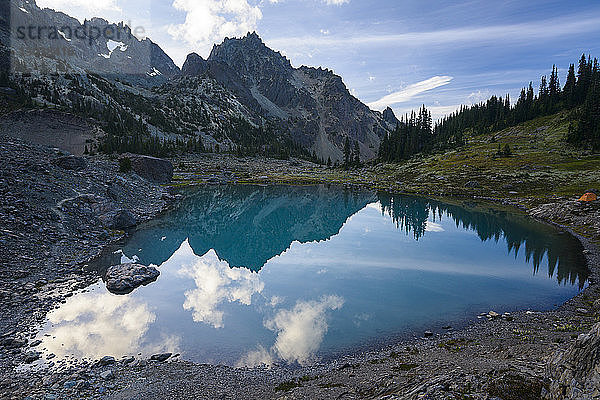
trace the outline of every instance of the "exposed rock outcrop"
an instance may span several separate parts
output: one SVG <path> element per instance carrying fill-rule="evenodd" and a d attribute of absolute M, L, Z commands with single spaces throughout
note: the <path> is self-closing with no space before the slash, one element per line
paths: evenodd
<path fill-rule="evenodd" d="M 161 273 L 154 267 L 131 263 L 125 263 L 119 265 L 111 266 L 107 271 L 105 279 L 106 281 L 106 286 L 109 291 L 116 294 L 125 294 L 129 293 L 139 286 L 148 284 L 156 280 Z"/>
<path fill-rule="evenodd" d="M 122 158 L 128 158 L 131 162 L 131 168 L 141 177 L 149 181 L 159 183 L 167 183 L 171 181 L 173 174 L 173 166 L 170 161 L 153 157 L 128 153 L 123 155 Z"/>
<path fill-rule="evenodd" d="M 199 55 L 195 53 L 190 53 L 187 57 L 185 62 L 182 68 L 182 73 L 185 75 L 195 76 L 196 75 L 201 75 L 208 71 L 209 67 L 209 63 Z"/>
<path fill-rule="evenodd" d="M 400 123 L 400 122 L 395 115 L 393 111 L 390 107 L 387 107 L 383 112 L 383 119 L 390 124 L 394 126 Z"/>
<path fill-rule="evenodd" d="M 562 400 L 566 399 L 581 400 L 600 399 L 600 323 L 596 323 L 588 334 L 580 334 L 575 343 L 566 350 L 557 352 L 549 363 L 547 374 L 551 382 L 549 390 L 545 394 L 544 399 L 549 400 Z"/>
<path fill-rule="evenodd" d="M 118 209 L 99 216 L 100 221 L 102 221 L 104 225 L 112 229 L 121 230 L 131 228 L 137 225 L 137 219 L 130 211 L 122 209 Z"/>
<path fill-rule="evenodd" d="M 148 38 L 138 40 L 131 28 L 123 23 L 115 24 L 101 18 L 86 19 L 83 23 L 63 13 L 47 8 L 40 8 L 34 1 L 20 0 L 10 0 L 7 18 L 1 18 L 9 25 L 7 30 L 0 29 L 0 42 L 9 43 L 12 51 L 11 58 L 11 68 L 18 72 L 48 74 L 59 72 L 79 73 L 118 74 L 123 78 L 128 76 L 134 81 L 138 76 L 136 83 L 150 84 L 154 81 L 159 82 L 179 73 L 179 69 L 168 55 L 157 45 Z M 42 33 L 34 36 L 17 34 L 17 27 L 44 27 Z"/>

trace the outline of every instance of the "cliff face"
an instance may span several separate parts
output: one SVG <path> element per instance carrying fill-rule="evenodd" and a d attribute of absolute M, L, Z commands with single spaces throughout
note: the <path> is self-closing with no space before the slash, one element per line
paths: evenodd
<path fill-rule="evenodd" d="M 10 49 L 10 67 L 12 72 L 40 74 L 65 73 L 82 73 L 86 71 L 102 74 L 112 74 L 141 76 L 146 80 L 171 77 L 179 73 L 179 69 L 160 47 L 148 39 L 139 40 L 133 34 L 130 28 L 122 23 L 114 24 L 100 18 L 93 18 L 82 23 L 66 14 L 46 8 L 42 9 L 36 5 L 35 1 L 21 0 L 9 0 L 3 8 L 0 35 L 0 40 L 5 48 Z"/>
<path fill-rule="evenodd" d="M 548 374 L 551 383 L 549 390 L 544 393 L 544 398 L 548 400 L 562 400 L 566 399 L 579 400 L 595 399 L 600 397 L 600 323 L 596 323 L 588 334 L 580 334 L 574 344 L 566 350 L 557 352 L 549 363 Z M 599 309 L 600 304 L 596 303 Z"/>
<path fill-rule="evenodd" d="M 306 67 L 294 68 L 286 58 L 279 53 L 268 48 L 256 33 L 250 33 L 242 39 L 226 39 L 222 44 L 215 46 L 206 61 L 195 54 L 189 56 L 182 69 L 183 74 L 192 75 L 205 75 L 214 79 L 233 92 L 242 103 L 266 119 L 274 120 L 281 129 L 287 131 L 293 139 L 313 151 L 323 159 L 341 160 L 343 156 L 343 148 L 346 137 L 359 142 L 362 159 L 374 158 L 381 139 L 387 130 L 392 129 L 395 124 L 385 120 L 382 114 L 371 110 L 349 93 L 341 78 L 328 69 Z"/>

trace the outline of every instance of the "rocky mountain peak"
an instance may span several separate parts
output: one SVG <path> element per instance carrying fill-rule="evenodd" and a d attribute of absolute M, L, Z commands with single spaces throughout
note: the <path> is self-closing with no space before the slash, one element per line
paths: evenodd
<path fill-rule="evenodd" d="M 393 111 L 390 107 L 388 107 L 384 110 L 383 115 L 383 117 L 385 121 L 393 125 L 397 125 L 400 122 L 395 115 Z"/>
<path fill-rule="evenodd" d="M 209 68 L 208 62 L 196 53 L 192 53 L 187 56 L 186 60 L 183 65 L 181 71 L 183 75 L 195 76 L 204 74 Z"/>
<path fill-rule="evenodd" d="M 255 82 L 263 77 L 271 76 L 273 74 L 290 74 L 292 70 L 291 62 L 278 52 L 274 51 L 266 46 L 256 32 L 252 32 L 241 38 L 227 38 L 219 45 L 214 46 L 208 59 L 209 62 L 217 62 L 225 64 L 237 72 L 242 76 L 249 78 Z"/>

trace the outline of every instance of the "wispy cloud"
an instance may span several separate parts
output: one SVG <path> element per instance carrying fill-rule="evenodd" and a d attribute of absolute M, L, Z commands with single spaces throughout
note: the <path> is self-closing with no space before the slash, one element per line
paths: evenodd
<path fill-rule="evenodd" d="M 435 76 L 431 78 L 412 84 L 401 90 L 387 95 L 376 101 L 366 104 L 371 108 L 377 110 L 382 110 L 389 106 L 399 103 L 410 101 L 414 97 L 421 93 L 449 84 L 453 77 L 449 76 Z"/>
<path fill-rule="evenodd" d="M 417 47 L 425 45 L 445 45 L 452 44 L 456 45 L 465 44 L 473 45 L 491 41 L 495 43 L 499 41 L 514 43 L 527 43 L 533 40 L 554 38 L 569 35 L 600 31 L 600 17 L 590 17 L 579 15 L 565 17 L 542 20 L 544 21 L 482 27 L 468 27 L 422 32 L 409 32 L 397 34 L 366 34 L 344 35 L 290 37 L 284 38 L 275 38 L 268 40 L 268 44 L 277 48 L 283 48 L 292 44 L 298 45 L 298 43 L 311 46 L 359 46 L 388 45 Z"/>

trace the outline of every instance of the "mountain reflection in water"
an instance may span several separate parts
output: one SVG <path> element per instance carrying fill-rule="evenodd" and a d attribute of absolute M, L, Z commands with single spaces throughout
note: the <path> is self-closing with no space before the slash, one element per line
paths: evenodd
<path fill-rule="evenodd" d="M 574 238 L 519 214 L 473 204 L 455 204 L 408 196 L 368 193 L 321 186 L 302 187 L 218 186 L 192 190 L 176 209 L 134 233 L 119 252 L 108 254 L 98 262 L 101 269 L 128 257 L 159 266 L 161 274 L 157 281 L 122 297 L 108 293 L 101 281 L 88 292 L 72 296 L 61 308 L 51 311 L 40 335 L 46 353 L 82 358 L 173 352 L 193 361 L 249 366 L 277 362 L 309 364 L 324 356 L 331 356 L 397 335 L 417 332 L 449 324 L 459 325 L 483 310 L 509 311 L 526 308 L 547 309 L 575 295 L 588 278 L 581 246 Z M 538 273 L 544 264 L 548 265 L 548 275 Z"/>

